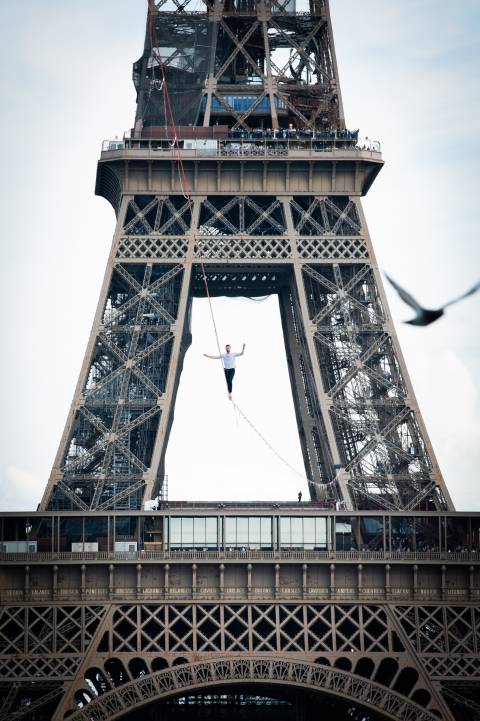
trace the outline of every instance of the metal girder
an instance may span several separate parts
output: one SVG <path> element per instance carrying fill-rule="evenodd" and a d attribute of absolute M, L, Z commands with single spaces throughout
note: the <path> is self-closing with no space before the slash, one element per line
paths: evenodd
<path fill-rule="evenodd" d="M 203 232 L 205 228 L 212 226 L 218 219 L 234 234 L 238 233 L 238 231 L 243 229 L 236 228 L 224 214 L 228 212 L 236 205 L 240 203 L 240 198 L 234 197 L 229 201 L 220 209 L 216 209 L 208 199 L 204 199 L 203 206 L 212 212 L 212 216 L 201 225 L 200 231 Z"/>
<path fill-rule="evenodd" d="M 274 28 L 295 51 L 293 55 L 281 70 L 276 68 L 280 76 L 285 76 L 289 67 L 298 56 L 302 57 L 308 64 L 312 66 L 321 74 L 324 70 L 311 56 L 306 53 L 306 49 L 315 36 L 325 24 L 325 20 L 321 19 L 313 26 L 310 32 L 302 43 L 298 44 L 295 40 L 292 34 L 288 34 L 272 19 L 270 18 L 269 25 Z"/>
<path fill-rule="evenodd" d="M 7 696 L 4 700 L 2 708 L 0 711 L 0 721 L 5 721 L 9 718 L 9 713 L 15 700 L 16 695 L 20 686 L 17 682 L 10 685 Z"/>
<path fill-rule="evenodd" d="M 241 114 L 234 109 L 228 102 L 224 96 L 217 90 L 213 90 L 213 94 L 224 108 L 228 112 L 237 120 L 235 127 L 241 126 L 246 129 L 249 129 L 249 127 L 243 118 Z"/>
<path fill-rule="evenodd" d="M 68 485 L 61 480 L 58 480 L 56 484 L 63 494 L 73 502 L 74 506 L 80 510 L 84 511 L 88 510 L 88 507 Z"/>
<path fill-rule="evenodd" d="M 60 696 L 64 694 L 64 687 L 60 685 L 49 691 L 39 698 L 26 705 L 23 709 L 15 711 L 11 711 L 6 716 L 0 715 L 1 719 L 5 718 L 9 721 L 19 721 L 29 715 L 40 709 L 48 703 Z"/>
<path fill-rule="evenodd" d="M 106 501 L 99 503 L 95 506 L 95 510 L 106 510 L 110 509 L 115 508 L 117 503 L 132 495 L 136 493 L 140 490 L 145 486 L 145 480 L 140 480 L 135 483 L 131 484 L 126 488 L 120 492 L 115 494 L 110 498 Z"/>
<path fill-rule="evenodd" d="M 85 387 L 80 386 L 75 400 L 70 432 L 65 437 L 65 447 L 59 456 L 63 465 L 55 471 L 56 479 L 52 488 L 50 500 L 54 507 L 62 507 L 69 503 L 75 508 L 94 510 L 103 503 L 102 498 L 108 486 L 115 488 L 116 477 L 126 478 L 130 488 L 123 488 L 114 501 L 137 496 L 136 492 L 145 485 L 144 479 L 139 485 L 138 474 L 142 477 L 149 471 L 149 460 L 162 409 L 160 402 L 165 390 L 158 383 L 159 359 L 165 357 L 162 385 L 166 382 L 171 349 L 177 333 L 173 330 L 176 319 L 171 309 L 175 307 L 175 288 L 184 269 L 182 264 L 168 265 L 160 274 L 151 262 L 143 265 L 140 278 L 137 271 L 117 263 L 110 269 L 110 282 L 106 292 L 112 294 L 104 312 L 105 301 L 101 300 L 90 360 L 83 368 L 88 377 L 94 368 L 93 382 L 86 381 Z M 155 212 L 156 196 L 140 208 L 134 198 L 125 203 L 125 211 L 132 207 L 136 215 L 147 207 Z M 121 335 L 117 334 L 118 323 L 126 319 L 129 325 L 121 327 Z M 79 483 L 84 492 L 81 500 L 75 490 Z M 123 215 L 116 230 L 125 226 Z M 153 313 L 159 325 L 152 324 L 150 317 Z M 121 302 L 125 296 L 132 293 L 133 297 Z M 148 326 L 143 322 L 148 315 Z M 135 396 L 144 400 L 140 404 Z M 102 397 L 109 402 L 100 403 Z"/>
<path fill-rule="evenodd" d="M 297 416 L 307 474 L 318 490 L 331 483 L 340 504 L 378 505 L 378 497 L 401 508 L 438 507 L 435 486 L 439 475 L 401 358 L 388 314 L 358 197 L 360 165 L 333 160 L 322 180 L 315 180 L 316 157 L 298 169 L 296 154 L 281 161 L 277 180 L 269 174 L 270 158 L 263 157 L 251 165 L 245 157 L 216 160 L 216 168 L 202 152 L 179 176 L 193 178 L 193 195 L 177 181 L 173 159 L 164 164 L 160 152 L 129 165 L 127 148 L 122 173 L 116 172 L 123 198 L 106 279 L 89 348 L 53 478 L 72 486 L 80 477 L 86 503 L 93 510 L 112 489 L 110 477 L 131 478 L 132 487 L 144 478 L 146 498 L 163 474 L 163 462 L 181 366 L 189 334 L 185 321 L 192 295 L 199 293 L 197 263 L 213 294 L 250 294 L 253 288 L 284 294 L 291 372 Z M 177 12 L 167 11 L 163 1 L 151 6 L 145 52 L 135 69 L 139 105 L 133 141 L 142 140 L 142 127 L 172 124 L 153 121 L 144 103 L 158 104 L 164 81 L 156 83 L 155 68 L 163 62 L 172 101 L 195 85 L 199 105 L 190 125 L 215 124 L 222 112 L 231 128 L 292 128 L 287 133 L 309 130 L 337 133 L 344 125 L 328 3 L 313 2 L 308 13 L 296 13 L 293 8 L 263 1 L 247 3 L 206 2 L 205 12 L 190 11 L 188 2 L 176 2 Z M 142 163 L 148 165 L 145 184 L 142 180 Z M 342 186 L 336 184 L 337 170 L 342 171 Z M 165 28 L 172 29 L 168 45 Z M 278 60 L 277 50 L 289 56 Z M 186 108 L 193 101 L 185 96 Z"/>
<path fill-rule="evenodd" d="M 244 56 L 251 67 L 253 71 L 259 78 L 263 79 L 264 77 L 263 73 L 259 71 L 257 65 L 252 57 L 245 47 L 245 43 L 238 41 L 236 37 L 230 28 L 225 20 L 220 20 L 220 27 L 224 30 L 226 34 L 229 38 L 234 44 L 236 49 Z M 254 22 L 254 31 L 259 26 L 258 22 Z M 231 58 L 229 58 L 229 66 L 231 62 Z"/>
<path fill-rule="evenodd" d="M 475 714 L 475 718 L 480 718 L 480 704 L 479 702 L 469 698 L 460 692 L 461 688 L 462 688 L 460 684 L 458 688 L 447 685 L 443 685 L 442 688 L 443 693 L 453 701 L 457 706 L 457 704 L 467 709 Z"/>
<path fill-rule="evenodd" d="M 320 411 L 315 382 L 307 379 L 315 374 L 315 364 L 324 363 L 321 355 L 311 356 L 305 345 L 297 361 L 296 382 L 309 383 L 305 404 L 297 404 L 305 416 L 298 419 L 311 446 L 305 446 L 304 459 L 317 496 L 337 494 L 339 503 L 344 503 L 337 487 L 339 468 L 343 466 L 347 482 L 362 505 L 369 500 L 376 507 L 413 509 L 436 492 L 425 448 L 407 402 L 407 395 L 373 277 L 371 264 L 367 261 L 355 266 L 307 262 L 301 262 L 301 272 L 312 282 L 311 315 L 308 319 L 297 306 L 297 334 L 301 326 L 325 352 L 328 363 L 341 363 L 341 369 L 324 384 L 325 404 Z M 175 263 L 155 278 L 150 278 L 158 260 L 146 264 L 141 277 L 118 257 L 113 272 L 126 285 L 120 287 L 119 301 L 109 310 L 97 337 L 105 356 L 99 355 L 100 378 L 86 391 L 80 412 L 100 435 L 77 459 L 71 459 L 66 467 L 73 482 L 89 464 L 95 464 L 94 493 L 89 502 L 91 509 L 99 505 L 110 474 L 109 462 L 114 450 L 124 457 L 127 465 L 119 464 L 118 471 L 125 475 L 129 466 L 137 473 L 155 475 L 139 455 L 128 448 L 128 437 L 160 414 L 156 402 L 164 392 L 143 369 L 142 365 L 175 342 L 175 333 L 165 331 L 175 319 L 168 306 L 154 296 L 183 273 L 183 263 Z M 291 240 L 291 226 L 300 235 L 303 229 L 301 214 L 304 210 L 313 218 L 315 232 L 328 228 L 333 241 L 352 231 L 362 233 L 353 201 L 327 197 L 300 203 L 295 199 L 237 194 L 233 196 L 207 196 L 194 201 L 198 218 L 188 229 L 200 251 L 207 238 L 255 238 L 255 233 L 271 231 Z M 148 407 L 138 409 L 130 419 L 119 421 L 131 407 L 125 393 L 131 378 L 151 395 Z M 145 347 L 137 348 L 142 326 L 140 319 L 146 305 L 163 325 L 159 338 L 152 336 Z M 136 216 L 157 213 L 161 195 L 157 193 L 151 198 L 130 199 L 128 206 Z M 120 403 L 114 404 L 113 421 L 106 422 L 98 399 L 108 393 L 113 384 L 117 384 Z M 175 218 L 186 204 L 162 196 L 163 208 Z M 325 428 L 334 422 L 329 451 L 324 440 Z M 139 235 L 139 243 L 156 233 L 151 220 L 152 233 Z M 112 364 L 104 363 L 106 356 L 117 359 Z M 333 484 L 329 491 L 321 491 L 325 484 Z M 123 238 L 128 224 L 122 223 Z M 332 455 L 338 452 L 339 460 L 333 461 Z M 163 422 L 170 423 L 168 412 Z M 407 474 L 402 468 L 413 468 Z"/>
<path fill-rule="evenodd" d="M 254 234 L 255 229 L 264 221 L 266 221 L 279 231 L 283 233 L 284 229 L 271 215 L 273 211 L 281 206 L 280 201 L 277 199 L 272 202 L 269 207 L 263 210 L 250 198 L 246 198 L 245 203 L 256 212 L 259 213 L 257 217 L 245 231 L 248 234 Z"/>
<path fill-rule="evenodd" d="M 301 558 L 282 565 L 283 572 L 292 567 L 299 571 L 306 598 L 299 598 L 292 576 L 280 575 L 273 559 L 254 567 L 232 598 L 227 587 L 222 597 L 219 593 L 215 562 L 204 564 L 203 583 L 197 587 L 195 566 L 183 566 L 193 581 L 196 597 L 186 596 L 178 604 L 175 586 L 165 591 L 162 582 L 169 583 L 169 566 L 151 566 L 162 581 L 154 590 L 150 576 L 143 578 L 145 564 L 138 564 L 135 575 L 126 573 L 128 567 L 117 560 L 109 569 L 109 585 L 94 606 L 88 601 L 65 602 L 67 587 L 58 587 L 59 597 L 50 604 L 8 605 L 0 619 L 1 637 L 18 649 L 14 662 L 19 674 L 32 689 L 31 677 L 42 696 L 24 707 L 33 710 L 55 698 L 54 691 L 64 694 L 52 717 L 53 721 L 72 715 L 78 719 L 108 718 L 170 693 L 226 682 L 242 684 L 278 682 L 293 688 L 347 696 L 351 705 L 364 701 L 374 711 L 383 711 L 398 721 L 431 720 L 453 721 L 440 693 L 440 684 L 458 694 L 475 688 L 475 673 L 479 663 L 472 646 L 480 631 L 477 609 L 463 597 L 452 606 L 437 597 L 427 605 L 391 585 L 390 566 L 366 561 L 345 579 L 326 558 L 323 567 L 329 577 L 330 588 L 311 588 L 318 564 L 304 564 Z M 59 653 L 47 652 L 39 664 L 39 647 L 30 655 L 31 628 L 41 625 Z M 82 561 L 89 568 L 81 589 L 87 598 L 97 585 L 99 564 Z M 277 574 L 276 596 L 265 602 L 256 594 L 267 591 L 265 573 Z M 406 584 L 417 571 L 413 559 L 399 567 Z M 368 577 L 376 580 L 377 600 L 365 598 L 369 582 L 362 573 L 368 566 Z M 52 677 L 58 668 L 64 669 L 64 682 L 52 689 Z M 406 674 L 411 682 L 401 687 L 398 679 Z M 167 662 L 161 671 L 156 665 L 158 657 Z M 440 576 L 431 591 L 440 592 Z M 116 569 L 121 570 L 120 587 L 116 582 Z M 322 594 L 321 601 L 310 594 L 315 590 Z M 97 692 L 84 694 L 93 684 Z M 386 665 L 393 673 L 380 673 Z M 2 657 L 2 669 L 10 660 Z"/>
<path fill-rule="evenodd" d="M 205 2 L 205 12 L 190 11 L 190 0 L 173 0 L 176 11 L 165 13 L 166 0 L 150 1 L 151 20 L 144 54 L 136 66 L 139 108 L 132 143 L 101 158 L 120 197 L 117 226 L 87 352 L 42 508 L 103 513 L 108 518 L 96 557 L 64 553 L 65 542 L 53 514 L 52 553 L 42 552 L 40 573 L 30 553 L 10 564 L 13 587 L 6 587 L 0 622 L 3 676 L 43 682 L 61 678 L 65 692 L 53 719 L 118 718 L 146 703 L 216 685 L 261 682 L 330 695 L 401 721 L 453 721 L 438 686 L 455 677 L 478 678 L 480 637 L 475 550 L 449 576 L 448 531 L 451 514 L 425 519 L 416 511 L 450 508 L 450 502 L 421 419 L 391 321 L 358 197 L 371 183 L 372 168 L 352 143 L 347 149 L 315 147 L 307 130 L 339 132 L 344 126 L 328 1 L 312 0 L 307 13 L 296 13 L 286 3 L 240 0 Z M 335 502 L 328 515 L 326 551 L 274 548 L 235 552 L 233 569 L 229 549 L 175 551 L 162 534 L 162 552 L 140 548 L 117 573 L 122 557 L 110 543 L 112 517 L 139 518 L 132 538 L 158 538 L 169 526 L 156 525 L 163 510 L 146 519 L 128 514 L 159 494 L 184 355 L 189 344 L 191 299 L 206 293 L 210 295 L 278 294 L 299 437 L 312 500 Z M 163 89 L 153 69 L 161 61 L 172 89 L 171 98 L 192 115 L 190 126 L 213 125 L 223 116 L 231 128 L 286 129 L 285 156 L 267 157 L 267 140 L 259 157 L 222 157 L 221 146 L 204 154 L 166 147 L 164 128 L 175 121 L 150 112 Z M 410 523 L 411 512 L 418 523 L 437 525 L 440 550 L 419 558 L 395 551 L 395 523 Z M 340 551 L 336 540 L 337 522 L 350 524 L 355 550 Z M 373 517 L 373 535 L 383 535 L 383 553 L 361 547 Z M 175 31 L 163 49 L 154 40 L 163 18 Z M 8 718 L 18 718 L 14 691 L 5 695 Z M 28 706 L 28 713 L 56 699 L 46 694 Z M 287 61 L 273 57 L 277 49 L 290 55 Z M 363 517 L 351 512 L 357 508 L 375 511 Z M 285 517 L 273 504 L 272 519 Z M 184 168 L 175 167 L 175 157 L 184 158 Z M 186 176 L 193 189 L 180 188 Z M 401 689 L 407 675 L 411 681 L 409 689 Z M 158 658 L 169 666 L 158 671 Z"/>
<path fill-rule="evenodd" d="M 258 21 L 252 23 L 246 34 L 245 34 L 241 40 L 237 40 L 235 36 L 230 31 L 226 23 L 222 21 L 220 25 L 229 35 L 235 46 L 233 51 L 220 68 L 216 71 L 215 76 L 217 80 L 222 76 L 224 72 L 231 64 L 239 52 L 243 52 L 244 47 L 259 25 Z M 247 53 L 246 58 L 252 62 L 255 67 L 254 62 Z"/>
<path fill-rule="evenodd" d="M 163 1 L 151 13 L 153 33 L 147 34 L 144 55 L 136 68 L 138 99 L 137 121 L 141 124 L 165 124 L 161 99 L 161 83 L 155 75 L 154 68 L 162 62 L 172 87 L 172 95 L 182 92 L 185 85 L 197 78 L 198 93 L 185 97 L 184 113 L 187 107 L 191 124 L 196 124 L 199 116 L 205 125 L 211 124 L 212 118 L 220 107 L 223 114 L 233 119 L 236 127 L 248 129 L 257 125 L 256 115 L 264 97 L 269 97 L 269 127 L 278 128 L 282 123 L 279 116 L 287 116 L 290 122 L 296 120 L 303 127 L 344 127 L 344 120 L 328 12 L 325 8 L 311 7 L 309 13 L 294 14 L 287 3 L 262 1 L 251 4 L 248 8 L 222 2 L 205 2 L 205 12 L 191 11 L 189 0 L 182 2 L 175 0 L 175 16 L 166 10 Z M 182 36 L 175 32 L 166 52 L 162 53 L 161 46 L 168 42 L 162 29 L 162 18 L 180 29 L 186 22 L 191 35 L 196 24 L 204 23 L 208 19 L 210 30 L 206 30 L 203 42 L 211 45 L 208 54 L 197 53 L 197 46 L 189 46 L 189 32 Z M 228 99 L 237 91 L 240 79 L 247 90 L 251 86 L 257 99 L 240 113 Z M 275 54 L 281 48 L 288 57 L 279 59 Z M 198 72 L 199 65 L 205 69 L 204 82 Z M 218 107 L 213 109 L 212 98 L 218 100 Z M 316 76 L 316 84 L 309 85 L 312 76 Z M 263 106 L 260 115 L 265 116 Z"/>

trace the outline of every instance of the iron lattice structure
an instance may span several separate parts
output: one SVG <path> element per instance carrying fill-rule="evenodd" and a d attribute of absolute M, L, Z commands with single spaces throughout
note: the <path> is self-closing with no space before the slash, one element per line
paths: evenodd
<path fill-rule="evenodd" d="M 165 76 L 172 91 L 175 118 L 179 125 L 209 126 L 228 118 L 230 127 L 250 129 L 266 119 L 272 128 L 281 127 L 287 117 L 300 127 L 313 130 L 318 127 L 340 129 L 345 128 L 331 28 L 328 3 L 324 0 L 313 0 L 297 13 L 295 0 L 256 1 L 252 0 L 206 0 L 206 12 L 198 13 L 194 0 L 174 1 L 175 11 L 167 11 L 168 1 L 150 2 L 151 28 L 147 33 L 144 56 L 134 65 L 134 80 L 138 95 L 136 127 L 165 125 L 169 117 L 163 101 L 163 90 L 155 72 L 160 64 L 164 65 Z"/>
<path fill-rule="evenodd" d="M 313 0 L 302 8 L 292 0 L 213 0 L 199 8 L 190 0 L 150 0 L 144 54 L 133 66 L 138 106 L 133 130 L 123 141 L 105 142 L 98 166 L 96 192 L 113 204 L 117 225 L 90 339 L 59 450 L 37 514 L 1 514 L 0 645 L 0 720 L 126 719 L 169 718 L 177 704 L 217 703 L 222 695 L 247 705 L 264 695 L 273 706 L 295 708 L 296 718 L 309 718 L 307 705 L 325 699 L 348 719 L 424 721 L 479 718 L 480 642 L 480 529 L 478 516 L 455 514 L 430 444 L 394 332 L 361 203 L 383 164 L 379 144 L 360 140 L 345 124 L 327 0 Z M 205 279 L 212 296 L 278 296 L 299 436 L 313 503 L 282 504 L 165 504 L 147 514 L 143 505 L 166 491 L 164 462 L 184 356 L 190 344 L 192 299 L 205 296 Z M 245 546 L 229 539 L 231 525 L 270 530 Z M 282 529 L 318 528 L 324 533 L 285 542 Z M 187 533 L 184 545 L 175 546 L 175 528 L 198 528 L 204 529 L 201 543 Z"/>
<path fill-rule="evenodd" d="M 202 504 L 169 504 L 156 513 L 126 512 L 38 512 L 27 517 L 19 513 L 1 515 L 2 538 L 21 535 L 26 522 L 37 549 L 13 552 L 11 542 L 1 541 L 2 576 L 0 586 L 0 660 L 2 719 L 37 721 L 136 719 L 175 718 L 169 699 L 182 705 L 193 695 L 198 715 L 206 697 L 223 696 L 233 703 L 240 689 L 291 705 L 296 698 L 305 719 L 315 718 L 320 709 L 329 714 L 333 702 L 338 719 L 473 721 L 479 713 L 478 684 L 480 677 L 480 514 L 426 513 L 375 515 L 371 512 L 322 511 L 312 504 Z M 232 549 L 229 523 L 248 519 L 280 528 L 260 547 L 251 536 Z M 323 542 L 317 535 L 316 547 L 305 538 L 293 550 L 281 529 L 309 521 L 326 529 Z M 219 531 L 198 544 L 187 530 L 192 521 L 203 529 L 208 518 Z M 344 527 L 350 524 L 349 542 L 341 542 Z M 174 528 L 187 527 L 182 541 Z M 126 519 L 130 525 L 129 541 L 125 543 Z"/>
<path fill-rule="evenodd" d="M 211 293 L 233 296 L 278 293 L 303 458 L 313 500 L 333 499 L 346 508 L 439 509 L 452 507 L 426 433 L 393 329 L 360 202 L 382 164 L 379 150 L 360 150 L 357 135 L 345 130 L 328 6 L 325 2 L 312 2 L 306 12 L 296 12 L 293 2 L 225 2 L 208 3 L 204 12 L 192 11 L 188 2 L 168 11 L 164 3 L 151 4 L 144 53 L 133 69 L 138 96 L 135 129 L 127 142 L 106 147 L 99 164 L 96 191 L 111 200 L 119 219 L 92 334 L 71 412 L 41 508 L 59 509 L 137 509 L 161 492 L 165 455 L 181 367 L 190 336 L 189 321 L 192 297 L 204 295 L 202 260 Z M 174 148 L 167 138 L 185 138 Z"/>

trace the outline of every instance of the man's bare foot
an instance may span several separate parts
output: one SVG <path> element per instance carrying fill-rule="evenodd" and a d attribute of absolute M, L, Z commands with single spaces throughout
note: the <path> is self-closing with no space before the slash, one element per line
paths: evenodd
<path fill-rule="evenodd" d="M 232 394 L 230 393 L 228 393 L 228 396 L 229 400 L 232 400 Z"/>

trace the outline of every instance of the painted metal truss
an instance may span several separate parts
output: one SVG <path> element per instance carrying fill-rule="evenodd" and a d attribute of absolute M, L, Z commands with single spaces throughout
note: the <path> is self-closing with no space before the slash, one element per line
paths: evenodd
<path fill-rule="evenodd" d="M 174 113 L 179 125 L 213 125 L 217 122 L 241 129 L 264 126 L 275 129 L 291 125 L 312 129 L 344 128 L 344 121 L 333 44 L 328 4 L 322 0 L 311 0 L 307 12 L 296 12 L 294 0 L 207 0 L 203 13 L 189 0 L 174 0 L 174 10 L 164 0 L 151 5 L 149 18 L 151 29 L 146 38 L 144 54 L 134 67 L 134 79 L 138 95 L 136 132 L 147 126 L 160 126 L 165 124 L 162 81 L 165 76 L 170 87 Z"/>
<path fill-rule="evenodd" d="M 311 0 L 301 8 L 292 0 L 205 0 L 202 12 L 192 0 L 150 0 L 144 53 L 134 67 L 137 110 L 131 145 L 121 143 L 103 155 L 96 189 L 115 206 L 117 224 L 98 307 L 74 399 L 40 508 L 73 511 L 137 510 L 162 491 L 165 458 L 184 355 L 189 345 L 191 299 L 205 294 L 205 279 L 213 296 L 278 295 L 299 437 L 312 500 L 333 501 L 339 509 L 436 510 L 453 508 L 421 418 L 389 314 L 360 202 L 382 162 L 355 148 L 356 135 L 346 132 L 327 0 Z M 257 596 L 251 594 L 251 563 L 243 571 L 247 583 L 230 597 L 224 591 L 224 572 L 234 560 L 219 564 L 219 588 L 202 599 L 205 571 L 192 564 L 192 585 L 168 564 L 144 574 L 149 584 L 142 587 L 142 562 L 116 573 L 113 562 L 102 568 L 97 554 L 76 572 L 54 565 L 51 588 L 44 588 L 48 570 L 39 558 L 34 588 L 27 564 L 20 596 L 5 591 L 0 610 L 0 720 L 116 719 L 143 705 L 188 692 L 257 683 L 325 693 L 398 721 L 453 721 L 442 694 L 476 713 L 477 699 L 459 684 L 477 684 L 480 676 L 480 624 L 471 565 L 468 588 L 446 587 L 446 571 L 441 569 L 441 587 L 427 604 L 418 589 L 418 565 L 413 565 L 413 593 L 404 595 L 396 569 L 386 566 L 383 597 L 373 585 L 369 597 L 361 583 L 372 571 L 358 563 L 354 585 L 333 563 L 324 569 L 325 593 L 307 588 L 307 564 L 298 569 L 302 589 L 290 585 L 279 595 L 280 564 Z M 282 157 L 263 155 L 257 159 L 221 155 L 214 134 L 278 139 L 278 129 L 291 146 Z M 173 124 L 190 130 L 183 138 L 202 137 L 213 142 L 205 150 L 165 147 Z M 310 143 L 313 132 L 327 138 L 343 132 L 349 148 Z M 177 158 L 185 157 L 190 199 Z M 17 590 L 22 568 L 12 566 L 12 588 Z M 166 86 L 173 107 L 167 112 Z M 86 587 L 86 571 L 95 581 Z M 466 570 L 458 572 L 465 585 Z"/>
<path fill-rule="evenodd" d="M 53 509 L 135 509 L 160 492 L 164 471 L 164 460 L 182 361 L 190 339 L 189 310 L 192 298 L 205 293 L 200 261 L 204 264 L 211 294 L 233 296 L 278 293 L 300 441 L 312 498 L 337 501 L 347 508 L 424 509 L 447 508 L 449 501 L 424 430 L 399 353 L 380 286 L 358 200 L 347 196 L 219 194 L 195 197 L 192 206 L 180 195 L 143 195 L 124 197 L 102 297 L 73 407 L 43 505 Z"/>
<path fill-rule="evenodd" d="M 67 717 L 77 719 L 112 719 L 125 714 L 132 706 L 174 696 L 188 689 L 264 681 L 346 696 L 353 702 L 380 711 L 388 718 L 410 721 L 452 718 L 438 688 L 479 675 L 478 653 L 480 618 L 472 606 L 369 604 L 347 603 L 219 603 L 152 604 L 137 602 L 131 604 L 22 606 L 4 607 L 0 613 L 0 663 L 4 680 L 16 682 L 0 688 L 5 709 L 9 703 L 9 719 L 31 718 L 36 708 L 50 708 L 54 721 Z M 22 705 L 22 698 L 29 697 L 29 706 Z"/>

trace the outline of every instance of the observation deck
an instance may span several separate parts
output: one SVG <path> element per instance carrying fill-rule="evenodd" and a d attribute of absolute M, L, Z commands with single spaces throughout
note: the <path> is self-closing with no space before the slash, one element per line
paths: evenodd
<path fill-rule="evenodd" d="M 206 561 L 220 558 L 265 560 L 274 558 L 297 560 L 304 558 L 320 561 L 331 559 L 342 561 L 360 559 L 372 561 L 480 561 L 480 512 L 424 512 L 344 511 L 329 509 L 316 502 L 279 503 L 269 502 L 252 502 L 246 503 L 163 501 L 158 509 L 139 511 L 128 510 L 75 512 L 71 511 L 5 512 L 0 515 L 0 557 L 3 562 L 68 560 L 165 560 L 169 558 L 184 560 L 195 558 Z"/>
<path fill-rule="evenodd" d="M 191 194 L 233 192 L 260 192 L 273 189 L 280 193 L 313 192 L 365 196 L 383 165 L 380 142 L 366 138 L 360 138 L 357 131 L 230 131 L 218 132 L 217 127 L 179 129 L 177 135 L 167 128 L 151 137 L 128 137 L 103 141 L 97 173 L 96 194 L 105 197 L 118 210 L 121 192 L 144 193 L 158 192 L 167 194 L 181 191 L 178 175 L 178 163 L 183 162 Z"/>
<path fill-rule="evenodd" d="M 88 600 L 139 598 L 150 600 L 199 598 L 206 599 L 365 599 L 437 600 L 478 601 L 480 597 L 480 513 L 394 512 L 338 511 L 308 503 L 192 503 L 170 500 L 154 511 L 117 511 L 6 513 L 0 514 L 0 557 L 4 571 L 0 588 L 0 602 L 55 599 Z"/>

